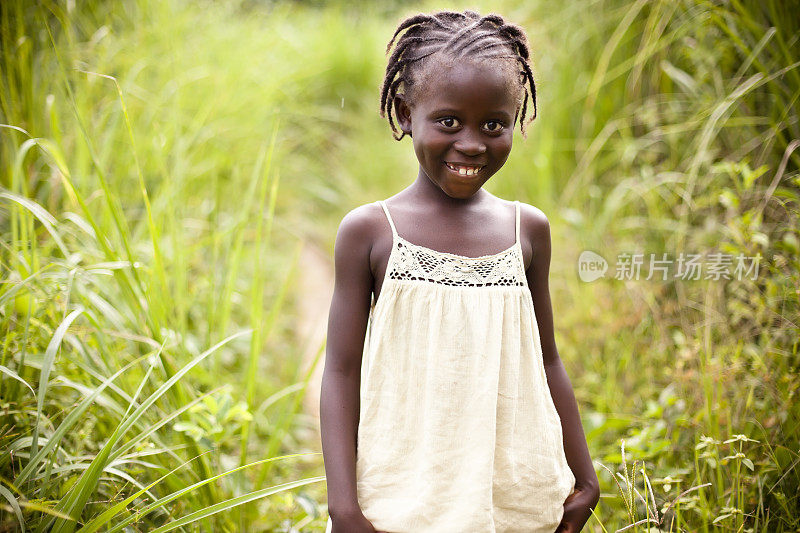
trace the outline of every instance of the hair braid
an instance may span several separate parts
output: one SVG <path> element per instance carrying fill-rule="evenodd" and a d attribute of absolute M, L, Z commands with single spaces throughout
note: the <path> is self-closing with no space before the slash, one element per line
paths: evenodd
<path fill-rule="evenodd" d="M 396 47 L 388 59 L 385 76 L 381 88 L 380 116 L 388 118 L 395 140 L 402 140 L 405 131 L 398 136 L 392 116 L 393 105 L 402 84 L 402 94 L 409 103 L 413 100 L 420 74 L 426 68 L 423 59 L 437 53 L 446 54 L 454 58 L 470 57 L 495 59 L 504 63 L 499 68 L 509 68 L 508 59 L 522 64 L 515 81 L 521 84 L 522 93 L 515 118 L 519 117 L 521 108 L 520 127 L 522 134 L 526 136 L 525 121 L 529 93 L 526 84 L 530 86 L 530 94 L 533 110 L 529 123 L 537 117 L 536 89 L 529 60 L 530 53 L 526 34 L 520 26 L 505 21 L 501 15 L 493 13 L 483 16 L 472 10 L 459 11 L 441 11 L 431 14 L 415 14 L 400 22 L 386 48 L 387 56 L 396 40 Z M 495 51 L 499 48 L 505 49 L 506 53 Z"/>

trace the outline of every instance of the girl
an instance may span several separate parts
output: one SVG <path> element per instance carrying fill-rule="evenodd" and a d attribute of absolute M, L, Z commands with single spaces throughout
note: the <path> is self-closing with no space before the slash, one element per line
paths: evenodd
<path fill-rule="evenodd" d="M 529 84 L 535 119 L 536 101 L 525 32 L 498 15 L 443 11 L 430 15 L 418 14 L 401 22 L 387 48 L 387 55 L 398 33 L 405 30 L 389 60 L 382 89 L 381 111 L 396 134 L 393 111 L 403 135 L 411 137 L 420 169 L 414 183 L 391 198 L 351 210 L 340 223 L 335 246 L 335 285 L 329 318 L 326 356 L 321 389 L 321 434 L 328 489 L 329 532 L 450 533 L 580 531 L 599 499 L 599 490 L 571 386 L 555 347 L 548 283 L 550 237 L 547 217 L 534 206 L 500 199 L 481 188 L 507 161 L 518 117 L 523 135 Z"/>

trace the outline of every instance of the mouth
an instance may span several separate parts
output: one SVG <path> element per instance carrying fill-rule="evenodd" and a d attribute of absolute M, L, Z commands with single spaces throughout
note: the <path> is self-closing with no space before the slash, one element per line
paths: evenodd
<path fill-rule="evenodd" d="M 464 165 L 455 163 L 445 162 L 445 165 L 452 171 L 460 176 L 473 176 L 478 174 L 487 165 Z"/>

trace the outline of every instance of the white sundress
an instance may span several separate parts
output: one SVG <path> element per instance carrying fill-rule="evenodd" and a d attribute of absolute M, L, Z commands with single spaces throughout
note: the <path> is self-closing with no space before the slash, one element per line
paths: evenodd
<path fill-rule="evenodd" d="M 365 516 L 377 530 L 392 533 L 428 533 L 503 532 L 554 533 L 563 515 L 563 503 L 574 488 L 575 478 L 565 459 L 561 423 L 546 380 L 538 327 L 526 278 L 520 241 L 520 205 L 516 202 L 515 245 L 497 254 L 473 257 L 441 252 L 409 242 L 398 234 L 385 201 L 379 201 L 392 229 L 393 243 L 380 296 L 371 306 L 362 360 L 356 470 L 358 502 Z M 333 528 L 329 517 L 327 531 Z"/>

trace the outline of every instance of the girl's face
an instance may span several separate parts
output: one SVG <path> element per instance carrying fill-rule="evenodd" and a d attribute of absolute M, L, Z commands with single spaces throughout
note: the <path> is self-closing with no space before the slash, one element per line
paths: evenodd
<path fill-rule="evenodd" d="M 398 96 L 396 113 L 400 127 L 412 136 L 415 152 L 420 164 L 420 170 L 447 195 L 454 198 L 466 199 L 478 192 L 483 184 L 503 166 L 511 150 L 517 103 L 516 86 L 503 69 L 487 63 L 466 60 L 451 66 L 441 63 L 431 67 L 426 78 L 417 88 L 411 108 Z"/>

